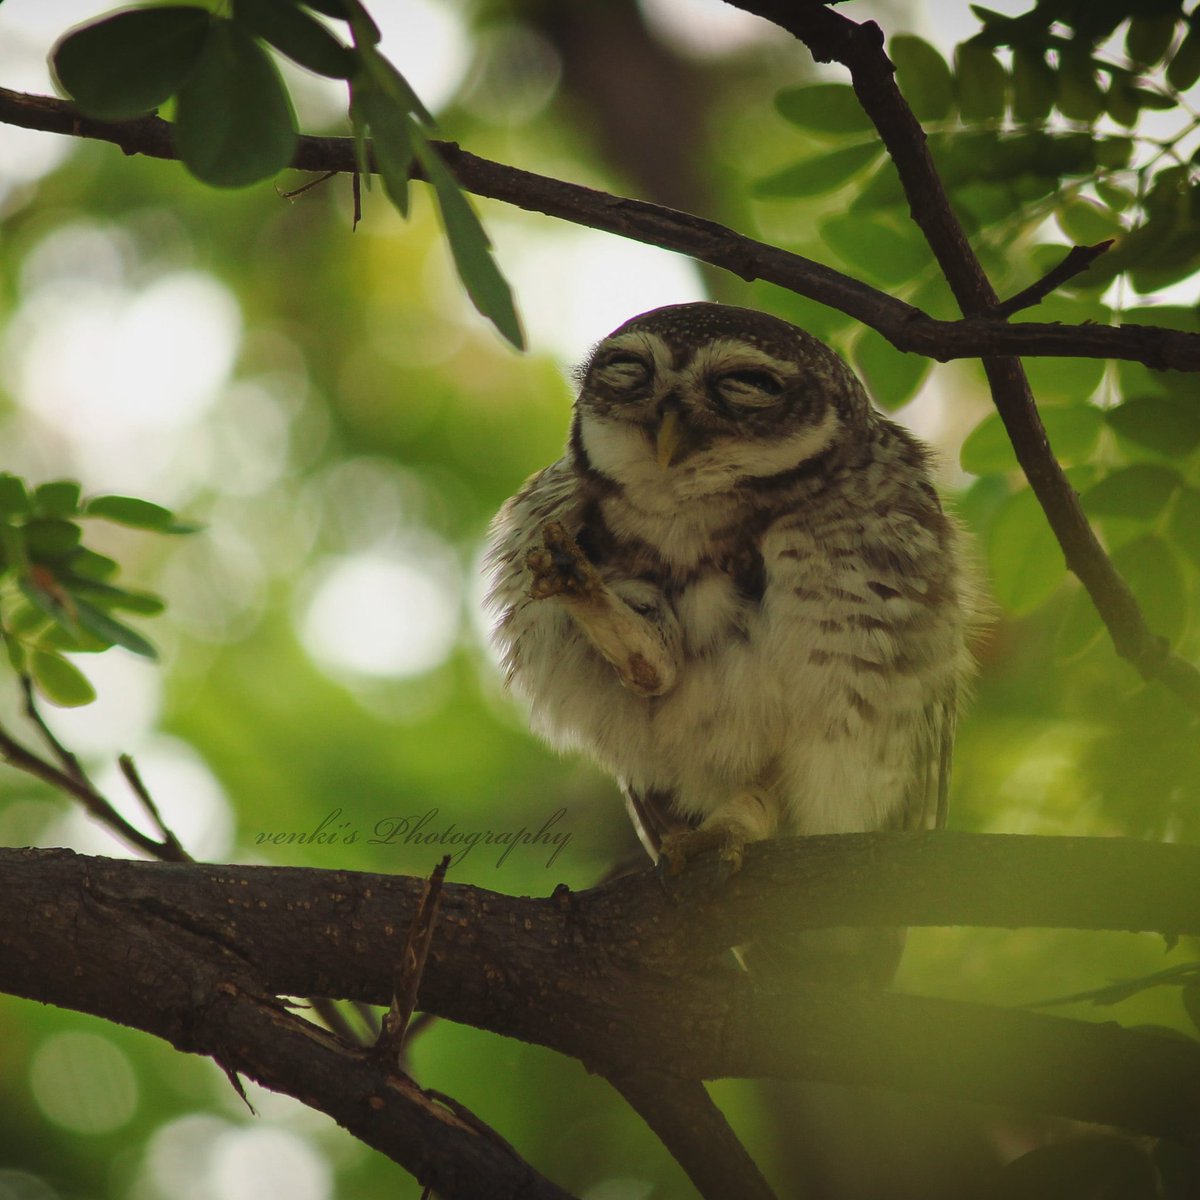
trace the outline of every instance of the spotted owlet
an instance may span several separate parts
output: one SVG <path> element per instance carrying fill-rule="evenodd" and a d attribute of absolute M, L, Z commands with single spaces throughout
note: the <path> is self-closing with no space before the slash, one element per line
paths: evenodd
<path fill-rule="evenodd" d="M 490 534 L 491 604 L 499 616 L 494 635 L 511 687 L 531 704 L 533 728 L 556 746 L 586 750 L 619 780 L 643 844 L 674 868 L 694 852 L 716 846 L 726 870 L 738 870 L 746 842 L 776 836 L 925 826 L 941 820 L 958 690 L 969 667 L 964 635 L 972 607 L 954 524 L 944 515 L 928 475 L 928 451 L 914 437 L 872 409 L 860 381 L 834 352 L 809 334 L 770 315 L 709 302 L 664 307 L 631 319 L 598 345 L 584 367 L 565 456 L 530 479 L 499 513 Z"/>

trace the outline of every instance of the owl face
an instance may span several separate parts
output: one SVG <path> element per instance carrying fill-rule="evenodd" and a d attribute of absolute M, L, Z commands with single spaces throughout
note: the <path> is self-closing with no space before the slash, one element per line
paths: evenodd
<path fill-rule="evenodd" d="M 717 304 L 701 303 L 663 307 L 630 320 L 598 345 L 583 370 L 573 438 L 577 449 L 592 467 L 619 483 L 681 498 L 725 490 L 738 483 L 783 474 L 822 455 L 865 416 L 868 403 L 856 378 L 831 350 L 801 330 L 767 314 Z"/>

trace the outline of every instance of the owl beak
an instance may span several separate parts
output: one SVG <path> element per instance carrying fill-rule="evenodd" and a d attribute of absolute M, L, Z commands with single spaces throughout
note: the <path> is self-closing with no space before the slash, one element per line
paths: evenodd
<path fill-rule="evenodd" d="M 666 470 L 674 461 L 682 440 L 682 432 L 680 427 L 679 414 L 673 410 L 669 410 L 664 414 L 656 435 L 655 444 L 657 461 L 660 468 Z"/>

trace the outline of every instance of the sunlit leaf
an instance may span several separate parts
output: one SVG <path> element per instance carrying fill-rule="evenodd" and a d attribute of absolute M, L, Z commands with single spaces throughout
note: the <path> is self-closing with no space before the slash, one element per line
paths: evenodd
<path fill-rule="evenodd" d="M 96 697 L 95 689 L 82 672 L 61 655 L 42 650 L 35 650 L 29 656 L 28 664 L 30 672 L 40 692 L 55 705 L 62 707 L 77 707 L 91 703 Z"/>
<path fill-rule="evenodd" d="M 955 84 L 959 108 L 964 120 L 973 122 L 999 119 L 1004 115 L 1008 75 L 1004 68 L 990 48 L 978 42 L 965 42 L 955 49 Z"/>
<path fill-rule="evenodd" d="M 119 570 L 119 564 L 111 558 L 97 553 L 85 547 L 80 546 L 66 558 L 65 564 L 73 574 L 96 580 L 108 579 Z"/>
<path fill-rule="evenodd" d="M 199 63 L 178 96 L 175 132 L 180 156 L 191 173 L 203 182 L 220 187 L 242 187 L 271 177 L 290 163 L 296 147 L 297 129 L 291 101 L 270 55 L 251 37 L 230 20 L 216 20 L 210 30 Z"/>
<path fill-rule="evenodd" d="M 895 286 L 907 282 L 932 263 L 931 253 L 916 227 L 910 221 L 892 225 L 883 217 L 876 218 L 854 214 L 835 216 L 823 222 L 820 228 L 823 241 L 832 248 L 846 264 L 887 284 Z"/>
<path fill-rule="evenodd" d="M 941 54 L 931 45 L 922 39 L 908 35 L 896 35 L 888 43 L 888 53 L 895 65 L 897 83 L 917 118 L 924 121 L 945 119 L 952 112 L 954 99 L 954 81 L 950 70 Z"/>
<path fill-rule="evenodd" d="M 823 194 L 842 185 L 880 156 L 882 148 L 876 143 L 864 143 L 849 146 L 811 157 L 775 173 L 757 182 L 753 188 L 754 194 L 764 197 L 799 197 Z"/>
<path fill-rule="evenodd" d="M 374 90 L 369 85 L 362 89 L 356 87 L 354 91 L 353 110 L 356 122 L 361 119 L 369 127 L 372 138 L 371 149 L 386 192 L 401 214 L 407 216 L 409 209 L 409 186 L 415 154 L 407 115 L 392 98 Z"/>
<path fill-rule="evenodd" d="M 487 235 L 461 189 L 439 156 L 413 122 L 409 125 L 416 155 L 437 196 L 444 229 L 461 279 L 472 301 L 480 312 L 494 323 L 501 334 L 518 349 L 523 348 L 524 338 L 514 304 L 511 289 L 494 262 Z"/>
<path fill-rule="evenodd" d="M 387 59 L 373 49 L 363 49 L 362 54 L 363 64 L 368 76 L 377 89 L 387 96 L 404 112 L 413 114 L 426 126 L 433 127 L 436 123 L 433 117 L 402 73 Z"/>
<path fill-rule="evenodd" d="M 184 85 L 200 61 L 212 16 L 206 10 L 188 5 L 137 9 L 115 14 L 71 32 L 52 51 L 52 61 L 61 84 L 86 114 L 106 121 L 134 118 L 164 103 Z"/>
<path fill-rule="evenodd" d="M 1124 439 L 1168 457 L 1185 457 L 1200 445 L 1200 404 L 1175 396 L 1149 396 L 1133 398 L 1107 411 L 1105 415 L 1110 426 Z"/>
<path fill-rule="evenodd" d="M 140 498 L 117 495 L 105 495 L 89 499 L 84 510 L 87 516 L 101 518 L 128 526 L 170 533 L 194 532 L 197 527 L 190 523 L 178 521 L 172 511 L 162 506 Z"/>
<path fill-rule="evenodd" d="M 1070 240 L 1081 245 L 1088 245 L 1122 236 L 1124 228 L 1118 219 L 1106 208 L 1092 201 L 1077 196 L 1062 200 L 1055 213 L 1059 224 Z"/>
<path fill-rule="evenodd" d="M 1082 495 L 1081 501 L 1086 512 L 1094 516 L 1135 517 L 1149 523 L 1162 511 L 1183 482 L 1178 473 L 1165 466 L 1153 464 L 1137 464 L 1112 471 Z"/>
<path fill-rule="evenodd" d="M 1053 450 L 1060 463 L 1069 464 L 1085 461 L 1094 449 L 1104 423 L 1103 413 L 1092 404 L 1045 406 L 1039 411 Z M 961 466 L 967 472 L 979 475 L 1006 473 L 1017 469 L 1017 461 L 1008 434 L 998 413 L 992 412 L 964 440 L 960 456 Z"/>
<path fill-rule="evenodd" d="M 1166 541 L 1156 535 L 1149 535 L 1129 542 L 1115 550 L 1112 556 L 1113 564 L 1132 589 L 1152 631 L 1174 642 L 1186 627 L 1188 612 L 1186 588 L 1178 559 Z"/>
<path fill-rule="evenodd" d="M 855 365 L 863 377 L 869 392 L 879 406 L 888 411 L 895 411 L 913 397 L 931 368 L 931 361 L 922 355 L 900 352 L 873 329 L 865 329 L 855 341 L 852 356 Z"/>
<path fill-rule="evenodd" d="M 68 573 L 61 581 L 74 597 L 81 596 L 102 608 L 129 611 L 148 616 L 159 615 L 166 607 L 161 597 L 147 592 L 131 591 L 95 580 L 78 577 Z"/>
<path fill-rule="evenodd" d="M 1051 597 L 1065 578 L 1067 570 L 1062 552 L 1032 491 L 1024 488 L 1008 498 L 997 512 L 988 535 L 987 559 L 997 600 L 1010 614 L 1021 615 L 1032 612 Z"/>
<path fill-rule="evenodd" d="M 1081 586 L 1075 588 L 1064 610 L 1055 638 L 1055 652 L 1060 658 L 1071 659 L 1083 654 L 1099 640 L 1104 632 L 1104 625 L 1089 594 Z"/>
<path fill-rule="evenodd" d="M 297 63 L 322 76 L 346 79 L 351 77 L 358 68 L 358 56 L 327 29 L 290 0 L 233 0 L 233 18 L 254 35 L 261 37 Z"/>
<path fill-rule="evenodd" d="M 862 108 L 852 88 L 844 83 L 814 84 L 785 90 L 776 95 L 775 104 L 780 114 L 793 124 L 814 133 L 839 135 L 872 131 L 874 127 Z"/>
<path fill-rule="evenodd" d="M 1177 497 L 1169 520 L 1168 531 L 1172 544 L 1196 566 L 1200 568 L 1200 490 L 1186 486 Z"/>

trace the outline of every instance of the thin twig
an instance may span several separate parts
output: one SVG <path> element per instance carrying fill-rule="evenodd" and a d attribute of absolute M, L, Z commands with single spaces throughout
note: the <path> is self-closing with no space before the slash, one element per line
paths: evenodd
<path fill-rule="evenodd" d="M 1063 259 L 1042 278 L 998 305 L 993 311 L 993 315 L 1005 317 L 1037 304 L 1068 280 L 1085 270 L 1114 244 L 1113 238 L 1088 246 L 1077 245 L 1072 247 Z"/>
<path fill-rule="evenodd" d="M 94 787 L 77 757 L 63 745 L 47 724 L 37 703 L 32 677 L 22 673 L 20 679 L 26 716 L 34 724 L 46 745 L 68 774 L 82 784 L 90 788 Z"/>
<path fill-rule="evenodd" d="M 623 197 L 519 169 L 470 154 L 452 142 L 433 143 L 465 190 L 525 209 L 681 253 L 750 280 L 763 279 L 843 312 L 880 333 L 897 349 L 944 361 L 1000 353 L 1030 356 L 1109 357 L 1141 362 L 1156 369 L 1200 370 L 1200 335 L 1152 326 L 1071 325 L 1046 323 L 1010 323 L 987 312 L 959 321 L 939 321 L 915 307 L 822 264 L 740 234 L 716 222 L 654 204 Z M 117 123 L 88 119 L 64 101 L 0 88 L 0 123 L 116 144 L 126 153 L 165 159 L 177 159 L 170 124 L 153 115 Z M 354 173 L 357 167 L 353 138 L 302 136 L 291 166 L 302 171 Z M 766 5 L 739 4 L 752 12 Z M 355 219 L 361 216 L 356 194 Z"/>
<path fill-rule="evenodd" d="M 170 846 L 173 852 L 172 861 L 193 861 L 172 830 L 165 824 L 157 805 L 141 777 L 132 757 L 127 754 L 121 754 L 118 758 L 118 765 L 124 777 L 161 834 L 164 844 Z"/>
<path fill-rule="evenodd" d="M 772 20 L 804 42 L 818 62 L 838 61 L 848 68 L 857 98 L 877 130 L 899 174 L 914 220 L 922 231 L 965 317 L 972 321 L 992 316 L 1000 302 L 957 218 L 931 156 L 923 130 L 895 82 L 895 69 L 884 49 L 884 34 L 875 22 L 858 23 L 814 0 L 729 0 L 735 6 Z M 1007 356 L 1013 347 L 995 344 L 982 360 L 995 403 L 1020 463 L 1070 567 L 1087 590 L 1121 657 L 1129 661 L 1145 680 L 1158 680 L 1200 711 L 1200 669 L 1171 652 L 1168 642 L 1150 629 L 1138 602 L 1102 546 L 1050 445 L 1020 359 Z"/>

